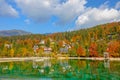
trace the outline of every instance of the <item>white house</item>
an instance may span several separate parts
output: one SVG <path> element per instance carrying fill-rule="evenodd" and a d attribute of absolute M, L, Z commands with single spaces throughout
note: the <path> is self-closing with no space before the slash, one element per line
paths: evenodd
<path fill-rule="evenodd" d="M 36 45 L 35 44 L 33 48 L 35 53 L 38 51 L 36 50 L 40 48 Z"/>
<path fill-rule="evenodd" d="M 104 57 L 105 59 L 109 59 L 109 53 L 108 52 L 104 52 Z"/>
<path fill-rule="evenodd" d="M 59 52 L 60 50 L 60 53 L 68 53 L 68 48 L 60 48 Z"/>
<path fill-rule="evenodd" d="M 44 52 L 48 54 L 52 52 L 52 48 L 48 47 L 45 47 L 44 50 Z"/>
<path fill-rule="evenodd" d="M 39 44 L 44 45 L 45 43 L 44 39 L 43 41 L 42 39 L 39 43 Z"/>
<path fill-rule="evenodd" d="M 4 46 L 7 48 L 12 48 L 12 44 L 5 44 Z"/>

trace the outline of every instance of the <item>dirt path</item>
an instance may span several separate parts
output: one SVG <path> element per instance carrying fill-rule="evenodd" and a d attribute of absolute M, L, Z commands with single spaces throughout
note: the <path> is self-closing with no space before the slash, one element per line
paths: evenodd
<path fill-rule="evenodd" d="M 34 60 L 47 59 L 55 59 L 57 58 L 47 57 L 16 57 L 14 58 L 0 58 L 0 62 L 5 62 L 18 61 L 25 61 Z M 77 59 L 90 60 L 105 60 L 105 58 L 91 57 L 59 57 L 56 59 Z M 120 58 L 109 58 L 110 61 L 120 61 Z"/>

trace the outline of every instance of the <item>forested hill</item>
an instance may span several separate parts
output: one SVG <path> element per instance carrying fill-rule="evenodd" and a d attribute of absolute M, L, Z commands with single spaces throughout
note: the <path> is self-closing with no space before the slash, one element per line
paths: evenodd
<path fill-rule="evenodd" d="M 66 47 L 62 45 L 67 44 L 65 45 L 70 46 L 70 49 L 65 54 L 69 55 L 70 56 L 83 56 L 98 57 L 102 57 L 104 52 L 109 52 L 110 56 L 113 57 L 120 57 L 120 22 L 111 22 L 113 23 L 108 23 L 100 25 L 98 25 L 94 27 L 86 29 L 82 29 L 75 31 L 59 33 L 55 33 L 46 35 L 35 34 L 19 36 L 7 37 L 1 37 L 0 40 L 0 56 L 4 57 L 5 56 L 9 56 L 13 57 L 18 56 L 16 57 L 23 56 L 33 56 L 34 51 L 33 48 L 34 45 L 38 45 L 37 54 L 39 56 L 44 56 L 44 47 L 48 47 L 52 48 L 52 54 L 56 55 L 59 54 L 60 54 L 60 50 L 62 47 L 62 49 Z M 5 44 L 12 44 L 12 47 L 9 49 L 8 50 L 5 46 Z M 41 41 L 44 41 L 44 44 L 41 45 Z M 63 53 L 64 55 L 64 52 Z"/>
<path fill-rule="evenodd" d="M 14 30 L 6 30 L 0 31 L 0 36 L 14 36 L 25 35 L 32 34 L 29 32 L 25 32 L 27 31 L 13 29 Z"/>

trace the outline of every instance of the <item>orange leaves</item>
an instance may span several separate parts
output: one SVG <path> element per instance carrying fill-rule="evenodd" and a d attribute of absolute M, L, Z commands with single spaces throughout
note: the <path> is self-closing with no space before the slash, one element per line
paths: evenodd
<path fill-rule="evenodd" d="M 86 56 L 85 49 L 80 46 L 79 46 L 77 50 L 77 55 L 80 56 L 85 57 Z"/>
<path fill-rule="evenodd" d="M 97 57 L 98 55 L 97 48 L 97 44 L 95 42 L 90 44 L 89 53 L 90 53 L 89 56 L 92 57 Z"/>
<path fill-rule="evenodd" d="M 110 56 L 115 57 L 119 57 L 120 56 L 119 52 L 120 54 L 120 43 L 117 41 L 112 41 L 108 43 L 108 47 L 107 50 L 110 54 Z"/>

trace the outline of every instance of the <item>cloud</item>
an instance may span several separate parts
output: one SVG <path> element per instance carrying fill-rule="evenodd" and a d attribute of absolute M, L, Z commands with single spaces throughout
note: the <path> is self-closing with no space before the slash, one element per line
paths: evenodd
<path fill-rule="evenodd" d="M 60 19 L 59 23 L 62 24 L 60 23 L 64 24 L 68 22 L 70 22 L 74 20 L 78 15 L 84 11 L 85 7 L 84 5 L 87 3 L 86 0 L 69 0 L 66 2 L 61 4 L 57 4 L 57 5 L 54 11 L 56 12 L 54 12 L 57 17 L 58 15 L 59 20 Z"/>
<path fill-rule="evenodd" d="M 110 8 L 108 4 L 110 3 L 110 1 L 106 1 L 101 5 L 98 7 L 86 7 L 87 0 L 15 0 L 16 3 L 19 8 L 21 9 L 22 13 L 32 20 L 39 23 L 42 22 L 46 22 L 52 18 L 54 15 L 56 17 L 54 24 L 57 24 L 62 25 L 67 24 L 75 21 L 75 25 L 77 29 L 82 28 L 84 28 L 101 24 L 109 22 L 116 21 L 120 20 L 120 9 L 119 11 L 120 6 L 120 2 L 117 3 L 115 7 L 116 8 Z"/>
<path fill-rule="evenodd" d="M 0 0 L 0 16 L 3 17 L 18 17 L 18 12 L 10 5 L 5 2 L 5 0 Z"/>
<path fill-rule="evenodd" d="M 55 1 L 54 3 L 53 1 L 53 0 L 19 0 L 15 0 L 15 1 L 20 9 L 22 10 L 23 14 L 25 14 L 27 17 L 32 19 L 37 22 L 43 22 L 49 20 L 51 16 L 53 13 L 52 7 L 56 4 L 56 3 L 57 2 L 54 0 L 54 1 Z"/>
<path fill-rule="evenodd" d="M 27 19 L 23 21 L 27 24 L 30 24 L 30 20 L 28 19 Z"/>
<path fill-rule="evenodd" d="M 76 21 L 75 23 L 76 25 L 75 29 L 76 27 L 76 29 L 83 28 L 91 27 L 96 25 L 105 23 L 109 22 L 116 21 L 120 20 L 120 11 L 116 9 L 112 8 L 111 9 L 107 8 L 103 8 L 99 7 L 101 8 L 90 8 L 80 15 L 79 16 Z"/>
<path fill-rule="evenodd" d="M 52 16 L 56 16 L 58 18 L 58 22 L 57 23 L 61 24 L 65 24 L 69 22 L 74 20 L 78 15 L 79 14 L 83 11 L 85 7 L 84 5 L 86 4 L 86 0 L 63 0 L 65 1 L 59 0 L 15 0 L 15 1 L 20 9 L 22 10 L 23 14 L 25 14 L 27 17 L 32 19 L 37 22 L 44 22 L 49 20 L 49 18 L 50 20 Z"/>
<path fill-rule="evenodd" d="M 117 3 L 115 7 L 116 9 L 120 9 L 120 1 L 118 2 Z"/>

